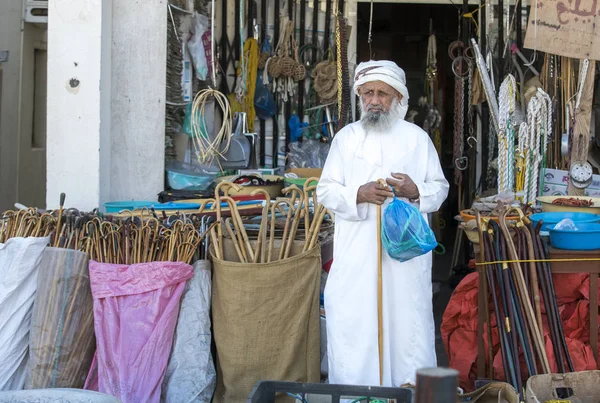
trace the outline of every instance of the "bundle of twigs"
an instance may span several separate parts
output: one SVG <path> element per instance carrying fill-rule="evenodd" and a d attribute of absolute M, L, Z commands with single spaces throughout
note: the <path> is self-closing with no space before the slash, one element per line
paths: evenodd
<path fill-rule="evenodd" d="M 493 304 L 500 338 L 501 354 L 506 380 L 519 391 L 523 392 L 523 382 L 521 378 L 521 354 L 524 359 L 527 374 L 531 376 L 551 372 L 550 364 L 545 348 L 540 295 L 544 301 L 549 328 L 557 365 L 559 371 L 566 372 L 565 362 L 571 372 L 573 369 L 563 332 L 550 269 L 546 263 L 538 261 L 545 259 L 547 254 L 539 235 L 539 226 L 535 230 L 530 221 L 520 209 L 506 208 L 499 216 L 498 223 L 488 218 L 482 218 L 477 211 L 478 228 L 481 241 L 480 259 L 485 263 L 485 273 Z M 509 223 L 506 217 L 512 210 L 520 214 L 517 220 Z M 488 319 L 488 334 L 491 330 Z"/>
<path fill-rule="evenodd" d="M 230 187 L 239 192 L 239 186 L 232 183 L 224 182 L 218 185 L 215 192 L 215 197 L 217 209 L 217 226 L 210 229 L 211 241 L 214 246 L 213 253 L 217 259 L 225 259 L 223 235 L 227 234 L 234 248 L 238 261 L 244 263 L 268 263 L 289 258 L 299 235 L 303 242 L 302 253 L 316 247 L 318 241 L 322 223 L 328 210 L 318 202 L 316 195 L 316 186 L 310 184 L 319 178 L 311 178 L 306 181 L 303 191 L 294 184 L 282 191 L 290 197 L 281 198 L 271 201 L 269 194 L 262 190 L 255 191 L 253 195 L 261 193 L 265 198 L 259 229 L 255 239 L 250 238 L 236 204 L 230 197 L 220 195 L 221 190 Z M 230 217 L 223 217 L 220 208 L 221 202 L 225 202 L 229 205 Z M 283 232 L 279 234 L 277 226 L 278 217 L 284 217 Z M 273 253 L 276 239 L 280 245 L 278 253 Z M 312 197 L 312 214 L 311 211 L 311 195 Z"/>

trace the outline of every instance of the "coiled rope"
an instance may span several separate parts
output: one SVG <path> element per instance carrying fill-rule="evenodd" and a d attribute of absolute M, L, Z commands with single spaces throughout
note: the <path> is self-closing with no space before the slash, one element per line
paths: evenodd
<path fill-rule="evenodd" d="M 192 115 L 191 119 L 192 125 L 192 143 L 198 155 L 198 161 L 204 165 L 211 165 L 217 156 L 221 156 L 229 150 L 230 140 L 230 135 L 232 131 L 232 112 L 227 97 L 219 91 L 212 89 L 198 91 L 192 103 Z M 207 103 L 210 98 L 215 98 L 216 103 L 222 111 L 223 121 L 216 136 L 212 141 L 206 132 L 205 109 Z"/>
<path fill-rule="evenodd" d="M 515 149 L 513 119 L 516 101 L 516 80 L 510 73 L 504 80 L 501 85 L 499 93 L 499 110 L 498 123 L 499 127 L 498 138 L 498 145 L 499 149 L 498 160 L 498 192 L 514 191 L 514 167 Z"/>

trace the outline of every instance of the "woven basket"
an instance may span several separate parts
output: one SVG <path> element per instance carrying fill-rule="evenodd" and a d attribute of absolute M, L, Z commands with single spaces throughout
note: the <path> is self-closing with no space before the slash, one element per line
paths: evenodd
<path fill-rule="evenodd" d="M 294 73 L 294 70 L 296 66 L 296 61 L 292 58 L 288 56 L 283 56 L 280 60 L 280 64 L 282 71 L 282 75 L 286 77 L 293 77 Z"/>
<path fill-rule="evenodd" d="M 268 66 L 268 73 L 274 78 L 279 78 L 282 74 L 282 67 L 280 63 L 280 59 L 278 56 L 274 56 L 269 59 Z"/>
<path fill-rule="evenodd" d="M 305 79 L 306 75 L 306 70 L 305 66 L 299 63 L 295 66 L 293 76 L 294 81 L 300 81 Z"/>

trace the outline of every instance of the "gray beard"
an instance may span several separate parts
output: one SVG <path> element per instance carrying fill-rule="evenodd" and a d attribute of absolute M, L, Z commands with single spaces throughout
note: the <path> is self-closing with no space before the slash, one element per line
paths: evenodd
<path fill-rule="evenodd" d="M 400 104 L 397 99 L 394 99 L 388 112 L 380 111 L 367 111 L 361 98 L 360 100 L 360 121 L 365 131 L 385 132 L 391 129 L 397 120 L 401 120 L 401 113 L 402 113 Z"/>

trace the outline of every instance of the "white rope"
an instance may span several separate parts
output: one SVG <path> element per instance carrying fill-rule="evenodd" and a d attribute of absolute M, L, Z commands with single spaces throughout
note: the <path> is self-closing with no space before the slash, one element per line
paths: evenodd
<path fill-rule="evenodd" d="M 513 116 L 515 111 L 516 99 L 516 81 L 514 76 L 508 74 L 500 86 L 498 106 L 499 104 L 498 120 L 499 124 L 498 141 L 499 152 L 498 159 L 498 192 L 514 191 L 515 178 L 514 171 L 515 147 L 514 137 Z"/>
<path fill-rule="evenodd" d="M 232 114 L 229 102 L 226 96 L 217 90 L 211 89 L 206 89 L 198 92 L 193 101 L 191 114 L 192 130 L 192 140 L 195 150 L 198 154 L 198 161 L 204 165 L 211 165 L 217 156 L 221 156 L 229 150 L 232 121 Z M 207 101 L 213 96 L 216 102 L 222 110 L 223 121 L 221 127 L 213 141 L 208 134 L 206 132 L 205 108 Z M 195 119 L 198 115 L 201 119 Z"/>
<path fill-rule="evenodd" d="M 523 200 L 525 204 L 535 203 L 538 193 L 540 173 L 547 150 L 548 141 L 552 134 L 552 100 L 543 90 L 538 89 L 537 93 L 530 99 L 527 110 L 527 121 L 528 131 L 527 142 L 528 149 L 526 154 L 525 195 Z"/>
<path fill-rule="evenodd" d="M 584 59 L 583 64 L 579 80 L 578 90 L 576 103 L 575 108 L 576 111 L 579 108 L 582 94 L 583 90 L 583 86 L 585 82 L 588 68 L 589 64 L 589 59 Z"/>

